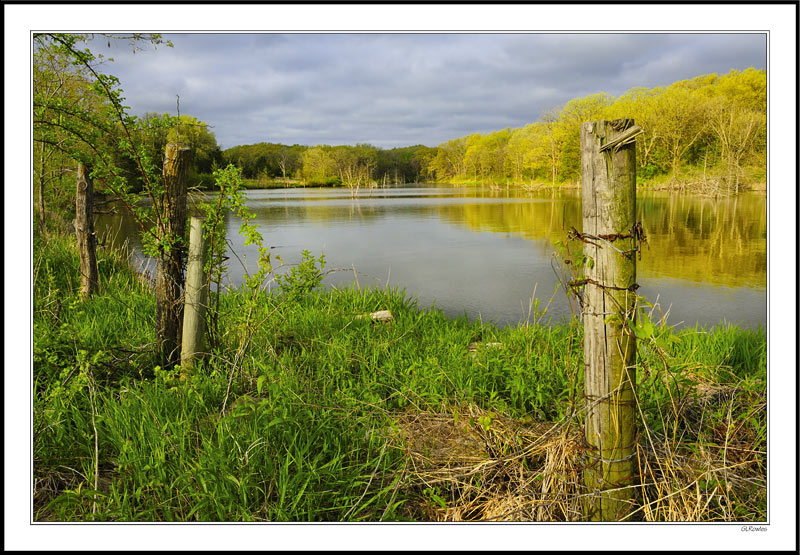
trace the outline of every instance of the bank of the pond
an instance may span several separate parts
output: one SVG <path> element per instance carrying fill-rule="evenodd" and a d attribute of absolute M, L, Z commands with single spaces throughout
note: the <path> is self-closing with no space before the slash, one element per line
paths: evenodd
<path fill-rule="evenodd" d="M 245 290 L 221 295 L 215 341 L 204 362 L 182 381 L 179 369 L 167 370 L 154 366 L 154 299 L 120 254 L 100 249 L 100 293 L 86 302 L 77 297 L 77 256 L 68 235 L 34 240 L 34 313 L 33 394 L 34 516 L 35 520 L 172 521 L 232 521 L 581 520 L 583 452 L 582 331 L 578 322 L 497 327 L 423 307 L 399 290 L 351 288 L 284 297 L 260 293 L 254 303 Z M 640 344 L 637 378 L 641 482 L 637 515 L 641 520 L 758 521 L 766 519 L 766 337 L 764 331 L 724 326 L 675 331 L 665 325 Z M 391 311 L 391 322 L 377 322 L 361 316 L 380 310 Z"/>
<path fill-rule="evenodd" d="M 704 195 L 721 196 L 747 192 L 766 192 L 766 181 L 757 181 L 745 183 L 738 186 L 738 190 L 733 191 L 718 179 L 693 178 L 675 179 L 667 176 L 651 179 L 639 179 L 638 186 L 640 192 L 651 191 L 668 191 Z M 487 187 L 497 189 L 516 189 L 530 191 L 559 190 L 578 190 L 581 186 L 580 182 L 519 182 L 511 180 L 461 179 L 457 180 L 444 181 L 440 183 L 460 187 Z M 243 179 L 243 188 L 250 190 L 264 190 L 318 187 L 348 188 L 336 179 L 311 181 L 288 179 Z M 368 190 L 372 188 L 381 188 L 380 183 L 366 186 L 361 186 L 358 190 Z M 200 186 L 199 189 L 205 191 L 214 191 L 214 186 Z M 390 183 L 382 186 L 401 186 L 401 184 Z"/>

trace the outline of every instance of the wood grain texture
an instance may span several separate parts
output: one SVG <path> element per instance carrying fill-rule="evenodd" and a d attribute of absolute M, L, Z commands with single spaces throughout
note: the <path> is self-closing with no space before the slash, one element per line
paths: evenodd
<path fill-rule="evenodd" d="M 76 216 L 74 224 L 76 234 L 79 253 L 80 279 L 80 295 L 85 298 L 91 297 L 98 289 L 98 271 L 96 253 L 96 239 L 93 222 L 93 181 L 90 177 L 90 169 L 83 164 L 79 164 L 78 169 L 76 187 Z"/>
<path fill-rule="evenodd" d="M 205 241 L 203 235 L 203 222 L 201 218 L 192 217 L 190 221 L 189 246 L 184 301 L 181 360 L 181 371 L 183 375 L 188 375 L 205 348 L 205 312 L 208 296 L 207 283 L 205 269 Z"/>
<path fill-rule="evenodd" d="M 584 372 L 587 415 L 585 429 L 586 439 L 589 446 L 588 461 L 584 476 L 589 495 L 585 514 L 589 520 L 613 521 L 626 518 L 635 500 L 635 471 L 636 411 L 634 395 L 636 368 L 636 338 L 624 324 L 625 318 L 632 318 L 635 304 L 636 256 L 622 254 L 634 248 L 634 237 L 623 237 L 584 245 L 584 254 L 588 256 L 584 274 L 591 281 L 585 285 L 583 314 L 584 324 Z M 583 233 L 592 236 L 629 235 L 635 223 L 636 211 L 635 142 L 626 142 L 625 137 L 631 137 L 632 119 L 583 123 L 581 130 L 582 197 Z M 605 144 L 617 144 L 615 148 L 603 149 Z"/>
<path fill-rule="evenodd" d="M 185 242 L 187 181 L 189 164 L 191 159 L 191 150 L 184 145 L 171 143 L 166 146 L 163 168 L 164 190 L 160 200 L 162 217 L 161 243 L 156 264 L 156 318 L 157 340 L 161 364 L 167 368 L 179 363 L 180 357 L 180 338 L 183 311 L 182 294 L 184 281 L 183 272 L 183 263 L 186 252 Z"/>

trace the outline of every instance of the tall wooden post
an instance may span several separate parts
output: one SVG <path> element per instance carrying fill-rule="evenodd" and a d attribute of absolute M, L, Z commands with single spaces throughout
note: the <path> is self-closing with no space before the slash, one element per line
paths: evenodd
<path fill-rule="evenodd" d="M 164 367 L 172 367 L 180 361 L 180 330 L 182 322 L 182 305 L 181 298 L 184 280 L 183 275 L 183 263 L 186 250 L 185 243 L 187 181 L 191 150 L 186 145 L 170 143 L 166 147 L 163 169 L 164 193 L 161 199 L 161 240 L 160 251 L 156 266 L 156 319 L 157 339 L 160 362 Z"/>
<path fill-rule="evenodd" d="M 611 521 L 626 519 L 635 506 L 636 450 L 636 409 L 634 395 L 636 355 L 636 340 L 625 321 L 634 317 L 636 281 L 635 247 L 637 242 L 636 217 L 636 189 L 635 136 L 642 131 L 629 119 L 583 123 L 581 129 L 582 198 L 584 253 L 587 257 L 585 267 L 586 284 L 584 291 L 584 372 L 587 415 L 585 433 L 589 448 L 584 480 L 588 490 L 585 515 L 588 520 Z"/>
<path fill-rule="evenodd" d="M 80 293 L 82 297 L 88 298 L 98 291 L 98 271 L 96 253 L 96 238 L 93 223 L 93 181 L 89 176 L 91 170 L 83 164 L 79 164 L 78 169 L 76 187 L 76 216 L 74 224 L 78 245 L 80 264 L 80 280 L 81 286 Z"/>
<path fill-rule="evenodd" d="M 185 291 L 182 338 L 181 369 L 183 377 L 187 377 L 196 360 L 204 350 L 205 318 L 205 310 L 207 302 L 207 281 L 204 269 L 205 261 L 205 243 L 203 235 L 202 219 L 193 216 L 190 221 L 190 232 Z"/>

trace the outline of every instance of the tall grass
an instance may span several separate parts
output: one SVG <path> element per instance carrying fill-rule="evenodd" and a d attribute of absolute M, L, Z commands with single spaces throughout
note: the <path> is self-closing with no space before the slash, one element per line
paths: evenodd
<path fill-rule="evenodd" d="M 249 321 L 236 317 L 246 292 L 233 290 L 220 298 L 220 341 L 186 381 L 180 379 L 180 369 L 164 370 L 154 364 L 153 296 L 120 254 L 100 252 L 101 292 L 84 302 L 77 296 L 77 257 L 69 238 L 54 236 L 35 242 L 34 299 L 34 517 L 39 520 L 176 521 L 579 520 L 582 495 L 582 331 L 579 323 L 535 324 L 499 329 L 488 323 L 449 319 L 437 310 L 420 308 L 403 290 L 350 288 L 292 297 L 263 293 Z M 641 342 L 637 387 L 640 412 L 640 518 L 647 520 L 764 520 L 766 513 L 766 342 L 763 330 L 743 330 L 728 326 L 677 332 L 663 324 L 649 342 Z M 391 310 L 393 320 L 385 324 L 358 316 L 377 310 Z M 243 333 L 251 339 L 242 350 Z"/>

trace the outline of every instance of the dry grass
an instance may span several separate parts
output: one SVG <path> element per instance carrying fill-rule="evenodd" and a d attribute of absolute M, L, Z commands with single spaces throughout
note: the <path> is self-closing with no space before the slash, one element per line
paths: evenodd
<path fill-rule="evenodd" d="M 660 522 L 766 520 L 766 452 L 761 449 L 758 428 L 749 417 L 766 411 L 766 394 L 743 390 L 734 385 L 713 384 L 693 374 L 686 387 L 687 395 L 666 410 L 663 419 L 672 421 L 670 438 L 652 433 L 644 427 L 640 438 L 641 512 L 644 520 Z M 712 419 L 711 413 L 723 414 L 722 420 Z M 737 414 L 747 417 L 734 419 Z"/>
<path fill-rule="evenodd" d="M 408 412 L 395 415 L 397 430 L 392 439 L 395 445 L 404 450 L 408 461 L 409 486 L 416 492 L 417 502 L 409 509 L 415 519 L 431 521 L 523 521 L 558 522 L 582 520 L 582 500 L 588 493 L 583 484 L 584 441 L 582 428 L 576 417 L 559 423 L 530 422 L 503 417 L 471 405 L 452 409 L 442 413 Z M 696 441 L 673 433 L 669 438 L 654 433 L 645 426 L 641 426 L 637 460 L 641 481 L 637 488 L 638 506 L 631 515 L 631 519 L 655 522 L 766 520 L 764 512 L 766 489 L 765 454 L 754 447 L 757 441 L 745 424 L 709 427 L 702 424 L 707 411 L 722 407 L 733 413 L 736 404 L 753 400 L 738 399 L 736 388 L 699 382 L 693 385 L 692 401 L 683 403 L 677 414 L 682 430 L 702 429 Z M 765 409 L 756 402 L 753 412 Z"/>
<path fill-rule="evenodd" d="M 406 452 L 409 462 L 411 486 L 420 491 L 420 501 L 414 509 L 417 518 L 433 521 L 572 521 L 580 519 L 580 465 L 582 433 L 575 425 L 525 422 L 500 416 L 472 405 L 445 413 L 403 413 L 395 416 L 399 432 L 395 437 Z"/>
<path fill-rule="evenodd" d="M 79 496 L 86 483 L 92 482 L 93 478 L 72 467 L 62 466 L 54 469 L 50 469 L 40 477 L 34 479 L 33 492 L 33 508 L 34 520 L 41 521 L 59 520 L 49 508 L 50 503 L 66 492 L 72 492 Z M 97 480 L 97 490 L 103 494 L 108 494 L 116 474 L 115 470 L 100 468 Z M 87 491 L 88 495 L 83 495 L 83 501 L 88 507 L 93 501 L 94 497 Z"/>

